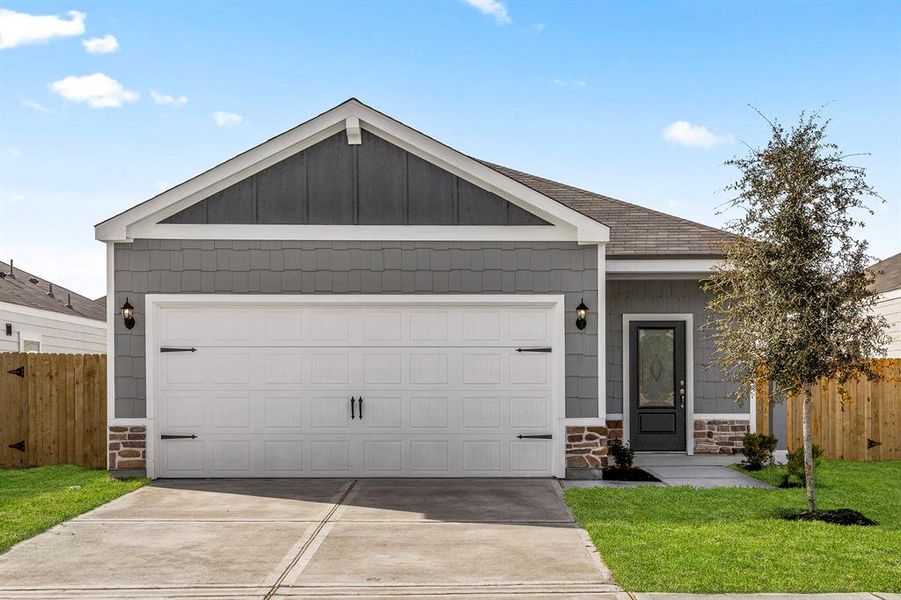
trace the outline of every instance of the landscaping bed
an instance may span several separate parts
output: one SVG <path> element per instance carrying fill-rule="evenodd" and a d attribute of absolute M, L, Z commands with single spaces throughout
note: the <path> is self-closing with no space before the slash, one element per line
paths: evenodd
<path fill-rule="evenodd" d="M 624 468 L 613 466 L 602 469 L 602 480 L 613 481 L 642 482 L 659 482 L 659 479 L 646 471 L 636 467 Z"/>
<path fill-rule="evenodd" d="M 901 461 L 858 463 L 824 460 L 817 471 L 819 508 L 824 511 L 850 507 L 878 523 L 873 526 L 841 526 L 820 521 L 783 519 L 786 510 L 798 513 L 806 509 L 804 489 L 776 489 L 732 488 L 698 489 L 686 487 L 576 488 L 566 490 L 565 498 L 579 522 L 587 530 L 618 584 L 631 591 L 714 593 L 793 592 L 801 593 L 867 591 L 901 592 L 901 498 Z M 769 483 L 778 483 L 782 476 L 777 467 L 747 473 Z"/>
<path fill-rule="evenodd" d="M 146 484 L 147 479 L 134 479 L 122 481 L 112 479 L 106 470 L 93 470 L 71 465 L 56 465 L 43 467 L 20 469 L 0 469 L 0 552 L 4 552 L 14 544 L 37 534 L 59 523 L 79 515 Z"/>

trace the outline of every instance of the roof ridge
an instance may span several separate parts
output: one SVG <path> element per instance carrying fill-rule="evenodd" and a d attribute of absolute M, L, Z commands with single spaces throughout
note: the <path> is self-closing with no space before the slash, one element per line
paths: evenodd
<path fill-rule="evenodd" d="M 673 219 L 695 226 L 702 227 L 711 231 L 729 234 L 726 230 L 675 215 L 629 202 L 603 194 L 574 186 L 522 171 L 480 159 L 475 159 L 505 176 L 509 176 L 500 169 L 509 171 L 546 182 L 560 187 L 590 195 L 605 200 L 616 203 L 621 205 Z M 524 185 L 531 188 L 527 183 L 520 181 Z M 534 190 L 540 193 L 543 193 L 539 190 Z"/>

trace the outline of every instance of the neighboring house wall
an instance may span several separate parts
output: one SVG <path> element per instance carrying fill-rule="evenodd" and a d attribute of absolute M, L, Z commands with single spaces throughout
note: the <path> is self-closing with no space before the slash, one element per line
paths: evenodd
<path fill-rule="evenodd" d="M 34 309 L 0 301 L 0 352 L 20 352 L 19 340 L 19 331 L 40 336 L 41 352 L 54 353 L 106 353 L 106 323 L 90 319 Z M 5 330 L 6 323 L 12 324 L 12 336 L 7 336 Z"/>
<path fill-rule="evenodd" d="M 740 407 L 734 399 L 735 386 L 726 382 L 721 371 L 711 365 L 714 346 L 711 335 L 700 330 L 707 320 L 705 310 L 706 300 L 697 280 L 607 280 L 607 414 L 623 413 L 623 314 L 660 313 L 691 313 L 694 317 L 694 413 L 726 413 L 747 414 L 749 409 L 747 400 Z"/>
<path fill-rule="evenodd" d="M 598 315 L 593 311 L 583 332 L 575 328 L 573 310 L 582 299 L 595 312 L 597 305 L 597 246 L 566 242 L 336 242 L 147 240 L 137 239 L 131 244 L 115 245 L 115 306 L 121 306 L 127 296 L 136 309 L 136 326 L 129 332 L 118 318 L 115 322 L 116 359 L 115 363 L 116 397 L 115 418 L 140 418 L 146 416 L 145 348 L 145 294 L 150 293 L 423 294 L 485 293 L 566 294 L 566 416 L 572 418 L 597 417 L 597 339 Z"/>
<path fill-rule="evenodd" d="M 888 323 L 888 328 L 887 332 L 890 338 L 887 348 L 889 358 L 901 358 L 901 290 L 893 290 L 893 291 L 882 294 L 879 301 L 876 306 L 875 312 L 885 318 Z"/>

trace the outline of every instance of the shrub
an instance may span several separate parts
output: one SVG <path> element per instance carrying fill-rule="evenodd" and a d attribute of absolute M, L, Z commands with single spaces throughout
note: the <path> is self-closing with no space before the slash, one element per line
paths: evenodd
<path fill-rule="evenodd" d="M 741 463 L 744 468 L 752 471 L 761 470 L 763 466 L 772 463 L 772 458 L 778 442 L 776 438 L 765 434 L 748 432 L 744 436 L 742 450 L 745 460 Z"/>
<path fill-rule="evenodd" d="M 624 469 L 632 468 L 634 456 L 634 451 L 629 444 L 623 444 L 620 439 L 614 439 L 609 444 L 609 450 L 612 457 L 617 468 Z"/>
<path fill-rule="evenodd" d="M 787 462 L 780 487 L 801 487 L 806 485 L 806 478 L 804 468 L 804 456 L 803 447 L 800 447 L 787 453 Z M 817 445 L 813 445 L 813 460 L 815 466 L 819 464 L 822 456 L 822 449 Z"/>

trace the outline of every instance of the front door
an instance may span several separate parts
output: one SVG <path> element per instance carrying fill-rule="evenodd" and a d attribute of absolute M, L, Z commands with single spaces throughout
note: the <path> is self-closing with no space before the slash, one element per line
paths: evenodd
<path fill-rule="evenodd" d="M 632 321 L 629 329 L 630 403 L 630 442 L 633 449 L 639 451 L 678 451 L 686 449 L 685 417 L 686 381 L 685 323 L 681 321 Z"/>

